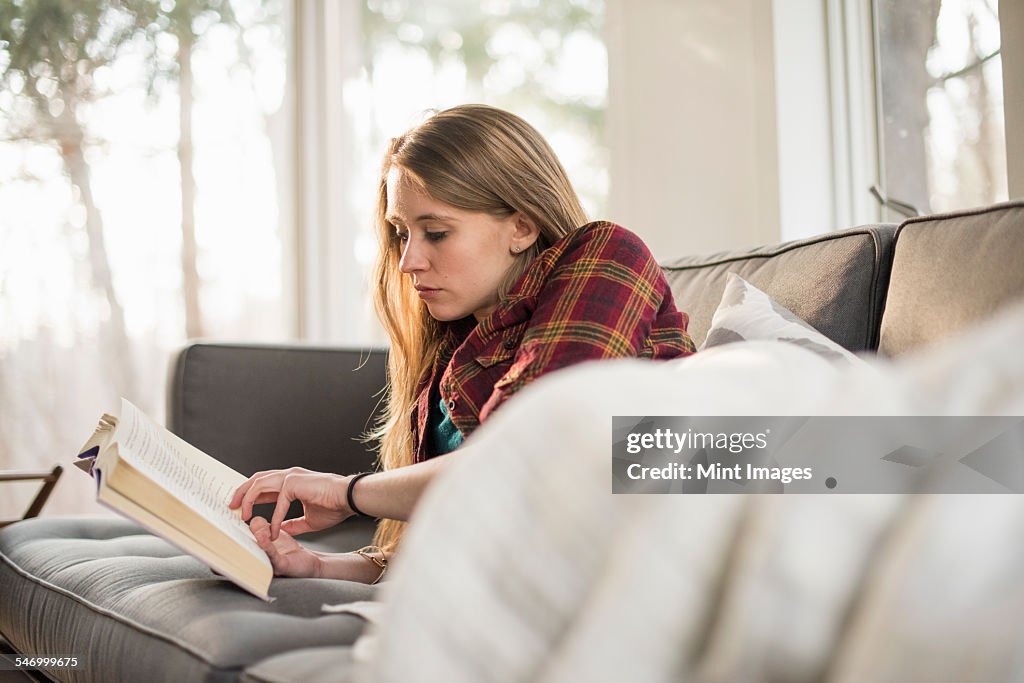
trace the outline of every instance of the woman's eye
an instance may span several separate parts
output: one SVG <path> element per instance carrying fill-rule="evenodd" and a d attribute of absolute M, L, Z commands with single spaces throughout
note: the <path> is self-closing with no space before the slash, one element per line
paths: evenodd
<path fill-rule="evenodd" d="M 439 231 L 437 232 L 427 232 L 427 236 L 429 240 L 435 242 L 439 241 L 445 237 L 448 233 L 445 231 Z"/>

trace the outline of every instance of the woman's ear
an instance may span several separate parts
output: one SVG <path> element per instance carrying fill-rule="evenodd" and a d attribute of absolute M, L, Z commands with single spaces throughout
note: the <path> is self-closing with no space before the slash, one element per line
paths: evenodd
<path fill-rule="evenodd" d="M 513 245 L 514 249 L 517 253 L 526 250 L 536 242 L 540 233 L 539 229 L 532 219 L 522 212 L 515 213 L 515 225 L 513 235 Z"/>

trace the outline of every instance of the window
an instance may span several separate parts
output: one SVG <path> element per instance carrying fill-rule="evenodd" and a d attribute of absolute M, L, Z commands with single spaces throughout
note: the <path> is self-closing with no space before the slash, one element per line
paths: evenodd
<path fill-rule="evenodd" d="M 15 0 L 0 7 L 0 263 L 0 468 L 47 468 L 68 458 L 92 431 L 102 409 L 115 409 L 122 394 L 158 419 L 163 415 L 164 382 L 171 353 L 192 337 L 280 340 L 293 336 L 292 298 L 284 255 L 291 249 L 289 118 L 286 97 L 288 5 L 268 0 L 148 2 L 39 3 Z M 93 493 L 86 477 L 63 476 L 47 512 L 88 509 Z M 4 496 L 0 517 L 21 514 L 25 501 Z"/>
<path fill-rule="evenodd" d="M 299 14 L 299 43 L 303 52 L 299 103 L 302 113 L 302 187 L 300 328 L 304 337 L 321 343 L 366 345 L 387 343 L 371 308 L 370 274 L 377 250 L 372 214 L 376 182 L 387 140 L 423 120 L 427 112 L 469 102 L 484 103 L 514 111 L 539 129 L 557 152 L 591 216 L 603 216 L 608 183 L 608 151 L 604 137 L 607 100 L 607 59 L 603 33 L 604 6 L 601 0 L 546 3 L 535 0 L 450 0 L 425 3 L 412 0 L 369 0 L 358 3 L 307 3 Z"/>
<path fill-rule="evenodd" d="M 491 0 L 484 2 L 453 1 L 425 3 L 412 0 L 368 0 L 362 12 L 364 77 L 359 109 L 365 112 L 374 173 L 386 139 L 407 129 L 423 111 L 468 102 L 481 102 L 512 110 L 540 129 L 559 155 L 591 215 L 602 214 L 607 187 L 607 150 L 604 140 L 604 117 L 607 101 L 607 57 L 602 34 L 603 0 L 574 0 L 570 2 L 544 3 L 537 0 Z"/>
<path fill-rule="evenodd" d="M 897 0 L 877 0 L 876 10 L 880 140 L 883 192 L 896 203 L 890 204 L 889 220 L 899 220 L 902 214 L 939 212 L 991 203 L 1008 199 L 999 20 L 996 0 L 932 0 L 914 3 Z"/>
<path fill-rule="evenodd" d="M 536 125 L 556 149 L 592 216 L 603 215 L 608 163 L 604 132 L 607 79 L 602 0 L 545 3 L 535 0 L 416 2 L 409 0 L 292 3 L 287 0 L 141 0 L 62 3 L 43 31 L 37 3 L 15 0 L 0 5 L 0 276 L 0 468 L 46 468 L 69 457 L 94 427 L 100 409 L 116 410 L 120 394 L 160 419 L 170 354 L 190 338 L 278 341 L 297 338 L 330 343 L 382 343 L 369 304 L 369 276 L 376 250 L 371 210 L 384 141 L 419 121 L 425 112 L 465 101 L 481 101 L 512 110 Z M 91 511 L 92 488 L 84 477 L 64 476 L 46 512 Z M 24 501 L 4 497 L 0 515 L 17 515 Z"/>
<path fill-rule="evenodd" d="M 557 150 L 591 215 L 603 215 L 609 161 L 604 137 L 607 79 L 602 0 L 543 3 L 538 0 L 309 2 L 282 0 L 199 0 L 62 3 L 43 29 L 36 2 L 14 0 L 0 4 L 0 331 L 0 468 L 47 468 L 68 458 L 93 429 L 102 409 L 116 409 L 121 394 L 158 419 L 162 418 L 166 374 L 171 354 L 194 337 L 255 341 L 307 340 L 328 343 L 382 343 L 369 304 L 369 273 L 376 249 L 371 217 L 374 185 L 386 139 L 416 123 L 426 111 L 472 100 L 509 108 L 535 124 Z M 46 512 L 94 511 L 92 486 L 85 477 L 64 476 Z M 29 497 L 0 499 L 0 517 L 18 515 Z"/>

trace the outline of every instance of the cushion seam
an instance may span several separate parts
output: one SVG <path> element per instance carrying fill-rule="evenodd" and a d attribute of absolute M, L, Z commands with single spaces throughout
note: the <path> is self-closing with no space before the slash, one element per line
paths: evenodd
<path fill-rule="evenodd" d="M 200 342 L 189 344 L 182 352 L 197 348 L 244 350 L 283 352 L 301 352 L 306 353 L 311 352 L 331 354 L 336 353 L 348 353 L 357 352 L 369 354 L 376 352 L 387 352 L 387 347 L 325 346 L 305 346 L 296 344 L 276 343 L 270 342 L 263 344 L 255 344 L 228 342 Z"/>
<path fill-rule="evenodd" d="M 873 265 L 872 284 L 869 296 L 869 316 L 870 314 L 868 337 L 865 342 L 865 350 L 876 352 L 879 346 L 881 326 L 889 285 L 888 279 L 882 287 L 881 279 L 883 262 L 888 261 L 890 268 L 890 277 L 892 261 L 895 255 L 895 243 L 898 230 L 894 227 L 891 231 L 881 230 L 873 231 L 876 253 Z M 891 232 L 890 251 L 888 260 L 886 257 L 885 246 L 882 242 L 882 236 L 883 232 Z"/>
<path fill-rule="evenodd" d="M 868 324 L 865 331 L 865 336 L 863 345 L 866 350 L 871 350 L 871 342 L 873 335 L 874 320 L 876 311 L 875 308 L 875 293 L 877 288 L 878 268 L 881 255 L 879 240 L 877 234 L 873 232 L 871 234 L 874 253 L 872 261 L 872 271 L 870 281 L 868 301 Z"/>
<path fill-rule="evenodd" d="M 905 220 L 899 225 L 898 232 L 905 226 L 912 224 L 925 223 L 945 220 L 983 215 L 988 213 L 997 212 L 1012 208 L 1024 208 L 1024 200 L 1018 199 L 1008 201 L 990 205 L 921 216 L 912 217 Z"/>
<path fill-rule="evenodd" d="M 1012 200 L 1010 201 L 987 206 L 924 216 L 919 216 L 906 219 L 899 225 L 896 231 L 897 238 L 903 232 L 906 227 L 914 225 L 925 224 L 932 222 L 940 222 L 952 219 L 974 217 L 1013 208 L 1024 208 L 1024 200 Z"/>
<path fill-rule="evenodd" d="M 855 229 L 848 231 L 827 233 L 818 237 L 790 243 L 784 247 L 780 247 L 766 253 L 738 254 L 698 263 L 681 265 L 661 265 L 662 269 L 667 272 L 675 272 L 702 268 L 736 262 L 757 259 L 769 259 L 789 252 L 793 250 L 834 240 L 852 237 L 872 236 L 877 228 L 882 227 L 887 224 L 880 224 L 876 226 Z"/>

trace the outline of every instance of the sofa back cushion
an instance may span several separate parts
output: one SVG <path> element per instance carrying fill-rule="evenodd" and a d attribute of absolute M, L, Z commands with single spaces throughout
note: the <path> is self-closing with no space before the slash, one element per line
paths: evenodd
<path fill-rule="evenodd" d="M 386 381 L 386 353 L 382 350 L 327 348 L 304 345 L 283 345 L 192 343 L 180 351 L 173 363 L 168 384 L 167 425 L 170 430 L 203 451 L 247 476 L 257 471 L 298 466 L 321 471 L 346 474 L 372 469 L 375 458 L 372 447 L 359 439 L 374 426 L 381 404 L 381 393 Z"/>
<path fill-rule="evenodd" d="M 897 231 L 890 283 L 881 326 L 879 353 L 894 356 L 917 348 L 986 317 L 998 308 L 1024 295 L 1024 201 L 1019 200 L 975 209 L 910 219 L 900 225 Z"/>
<path fill-rule="evenodd" d="M 877 347 L 881 309 L 888 281 L 895 225 L 874 225 L 833 232 L 812 238 L 749 250 L 725 252 L 708 256 L 687 257 L 662 265 L 678 306 L 690 316 L 690 334 L 697 345 L 703 342 L 724 289 L 728 272 L 734 272 L 763 291 L 835 342 L 852 351 L 872 350 Z"/>

